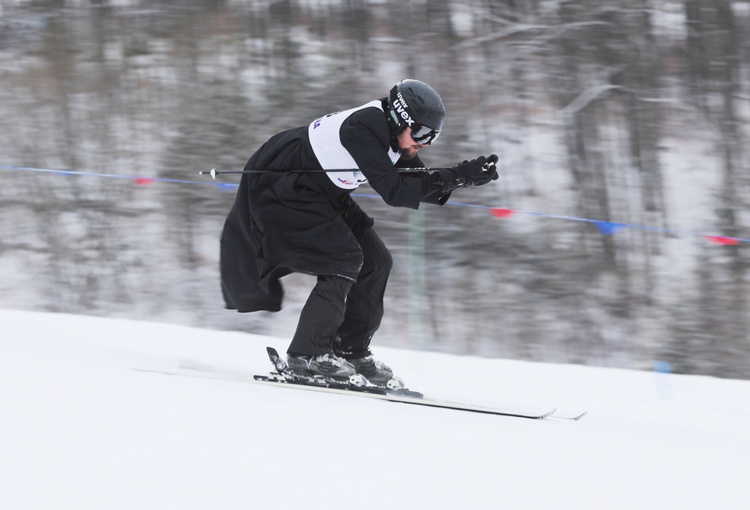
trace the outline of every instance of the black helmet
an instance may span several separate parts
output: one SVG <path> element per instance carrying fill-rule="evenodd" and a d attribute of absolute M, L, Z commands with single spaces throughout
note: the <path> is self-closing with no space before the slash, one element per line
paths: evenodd
<path fill-rule="evenodd" d="M 427 84 L 418 80 L 408 79 L 396 84 L 391 90 L 387 101 L 388 105 L 387 119 L 394 135 L 400 134 L 407 127 L 411 127 L 414 141 L 426 145 L 432 143 L 440 133 L 445 115 L 445 107 L 439 95 Z"/>

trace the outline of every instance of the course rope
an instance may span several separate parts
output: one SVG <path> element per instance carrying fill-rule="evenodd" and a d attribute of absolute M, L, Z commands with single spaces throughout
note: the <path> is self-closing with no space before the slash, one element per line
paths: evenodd
<path fill-rule="evenodd" d="M 735 237 L 677 230 L 645 225 L 605 221 L 588 218 L 560 215 L 541 212 L 520 210 L 493 206 L 472 204 L 454 201 L 449 201 L 446 205 L 456 207 L 465 207 L 486 210 L 494 217 L 504 219 L 517 215 L 527 215 L 551 219 L 588 223 L 594 225 L 602 235 L 611 236 L 625 229 L 637 229 L 672 235 L 685 235 L 702 237 L 707 241 L 715 244 L 729 246 L 736 246 L 742 243 L 750 243 L 750 238 Z M 195 180 L 127 175 L 56 169 L 51 169 L 6 165 L 0 164 L 0 169 L 38 173 L 44 173 L 62 176 L 74 176 L 108 178 L 132 182 L 138 186 L 147 186 L 159 183 L 190 185 L 211 186 L 223 190 L 235 190 L 239 184 L 218 182 L 214 180 Z M 376 194 L 365 194 L 353 193 L 352 196 L 367 198 L 381 198 Z"/>

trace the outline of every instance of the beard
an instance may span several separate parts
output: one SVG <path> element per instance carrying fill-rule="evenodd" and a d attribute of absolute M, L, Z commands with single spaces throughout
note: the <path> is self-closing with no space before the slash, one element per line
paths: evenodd
<path fill-rule="evenodd" d="M 409 147 L 405 149 L 399 149 L 399 154 L 401 155 L 401 159 L 408 160 L 412 160 L 417 154 L 417 150 L 412 147 Z"/>

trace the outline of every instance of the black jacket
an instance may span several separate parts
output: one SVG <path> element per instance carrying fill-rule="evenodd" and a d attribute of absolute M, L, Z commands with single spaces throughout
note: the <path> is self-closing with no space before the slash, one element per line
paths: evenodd
<path fill-rule="evenodd" d="M 267 141 L 247 162 L 245 170 L 265 170 L 260 173 L 246 173 L 242 176 L 235 202 L 226 220 L 221 239 L 221 259 L 220 264 L 223 295 L 227 308 L 245 312 L 261 310 L 280 311 L 283 294 L 280 278 L 292 272 L 320 275 L 337 275 L 355 281 L 362 264 L 362 254 L 357 238 L 374 223 L 349 196 L 358 184 L 352 180 L 366 180 L 388 205 L 418 209 L 420 202 L 443 204 L 449 199 L 427 173 L 400 174 L 395 168 L 424 166 L 418 157 L 402 162 L 392 146 L 392 136 L 381 104 L 373 102 L 352 110 L 323 117 L 306 126 L 279 133 Z M 322 169 L 321 158 L 327 163 L 326 168 L 359 168 L 362 174 L 294 172 L 288 170 Z M 350 166 L 329 166 L 342 163 Z"/>

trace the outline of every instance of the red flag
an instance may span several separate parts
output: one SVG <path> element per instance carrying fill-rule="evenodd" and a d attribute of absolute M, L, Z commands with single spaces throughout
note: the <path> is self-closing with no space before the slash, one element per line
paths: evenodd
<path fill-rule="evenodd" d="M 507 218 L 511 216 L 517 212 L 511 209 L 503 208 L 490 208 L 490 212 L 494 217 L 503 218 Z"/>
<path fill-rule="evenodd" d="M 720 236 L 705 236 L 706 239 L 711 242 L 722 245 L 735 246 L 739 244 L 739 239 L 730 237 Z"/>

